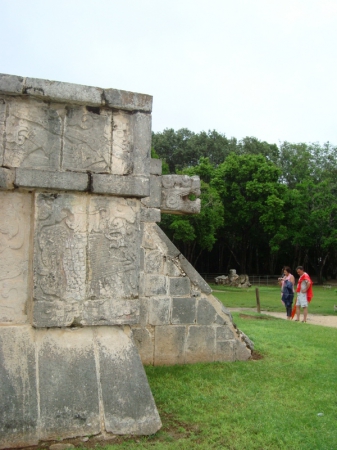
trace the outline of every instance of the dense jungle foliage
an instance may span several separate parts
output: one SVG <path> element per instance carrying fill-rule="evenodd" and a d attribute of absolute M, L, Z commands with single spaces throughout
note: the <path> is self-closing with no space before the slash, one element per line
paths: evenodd
<path fill-rule="evenodd" d="M 337 149 L 328 142 L 323 145 L 316 143 L 298 143 L 282 142 L 278 145 L 260 141 L 253 137 L 247 137 L 239 141 L 234 138 L 229 139 L 223 134 L 213 131 L 194 133 L 187 129 L 167 129 L 152 135 L 152 156 L 163 159 L 163 173 L 174 173 L 201 176 L 201 214 L 193 216 L 162 215 L 161 227 L 186 257 L 200 273 L 228 273 L 229 269 L 236 269 L 238 274 L 278 274 L 284 265 L 296 266 L 303 265 L 320 283 L 327 279 L 337 279 Z"/>

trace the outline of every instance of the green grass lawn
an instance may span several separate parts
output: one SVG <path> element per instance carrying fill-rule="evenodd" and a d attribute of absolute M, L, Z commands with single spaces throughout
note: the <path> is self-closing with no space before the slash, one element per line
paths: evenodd
<path fill-rule="evenodd" d="M 146 367 L 148 378 L 164 427 L 152 437 L 129 437 L 117 438 L 116 444 L 105 447 L 112 449 L 186 449 L 275 450 L 283 449 L 296 450 L 337 450 L 337 354 L 336 349 L 337 329 L 293 322 L 254 313 L 242 314 L 233 312 L 234 323 L 254 341 L 256 353 L 261 359 L 230 363 L 213 363 L 164 367 Z M 278 301 L 276 293 L 265 291 L 266 297 L 271 304 Z"/>
<path fill-rule="evenodd" d="M 214 290 L 213 295 L 217 297 L 225 306 L 236 308 L 234 307 L 256 308 L 256 287 L 253 286 L 246 289 L 221 286 L 210 284 L 211 288 Z M 337 305 L 337 294 L 334 288 L 326 289 L 321 286 L 314 286 L 314 296 L 309 306 L 309 313 L 328 315 L 337 315 L 337 312 L 334 311 L 334 305 Z M 280 287 L 276 286 L 268 286 L 270 287 L 259 286 L 260 305 L 262 310 L 269 311 L 284 312 L 285 308 L 281 301 Z"/>

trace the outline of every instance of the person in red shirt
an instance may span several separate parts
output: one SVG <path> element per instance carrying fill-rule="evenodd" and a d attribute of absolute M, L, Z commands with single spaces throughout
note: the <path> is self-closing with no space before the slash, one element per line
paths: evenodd
<path fill-rule="evenodd" d="M 296 320 L 294 321 L 299 321 L 300 317 L 300 309 L 302 306 L 303 312 L 303 322 L 307 321 L 308 308 L 308 304 L 311 300 L 313 296 L 312 285 L 312 281 L 309 276 L 304 270 L 303 266 L 297 266 L 296 271 L 300 278 L 299 278 L 296 291 L 297 292 L 296 311 Z"/>

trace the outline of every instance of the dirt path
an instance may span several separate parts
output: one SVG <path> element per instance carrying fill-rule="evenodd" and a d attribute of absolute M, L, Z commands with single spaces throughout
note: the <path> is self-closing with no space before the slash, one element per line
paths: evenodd
<path fill-rule="evenodd" d="M 308 313 L 307 323 L 315 325 L 318 325 L 330 327 L 337 328 L 337 316 L 328 316 L 312 314 Z M 282 312 L 272 312 L 261 310 L 261 313 L 272 316 L 277 318 L 286 319 L 286 314 Z M 235 311 L 240 312 L 247 311 L 256 312 L 256 308 L 226 308 L 231 311 Z M 301 314 L 300 320 L 303 320 L 303 315 Z"/>

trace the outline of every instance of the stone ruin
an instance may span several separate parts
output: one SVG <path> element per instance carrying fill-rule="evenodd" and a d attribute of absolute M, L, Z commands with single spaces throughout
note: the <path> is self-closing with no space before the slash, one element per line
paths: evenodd
<path fill-rule="evenodd" d="M 215 282 L 216 284 L 229 286 L 243 288 L 251 287 L 251 283 L 249 281 L 249 276 L 247 275 L 237 275 L 235 269 L 231 269 L 228 276 L 222 275 L 215 278 Z"/>
<path fill-rule="evenodd" d="M 157 225 L 163 212 L 186 214 L 198 213 L 201 200 L 189 200 L 189 194 L 200 195 L 200 180 L 196 177 L 161 174 L 161 161 L 150 158 L 152 96 L 112 89 L 106 89 L 0 74 L 0 405 L 0 448 L 36 445 L 39 441 L 93 435 L 127 434 L 146 435 L 155 433 L 162 425 L 142 364 L 162 365 L 217 361 L 247 360 L 251 355 L 251 342 L 233 325 L 231 315 L 211 293 L 211 289 Z"/>

